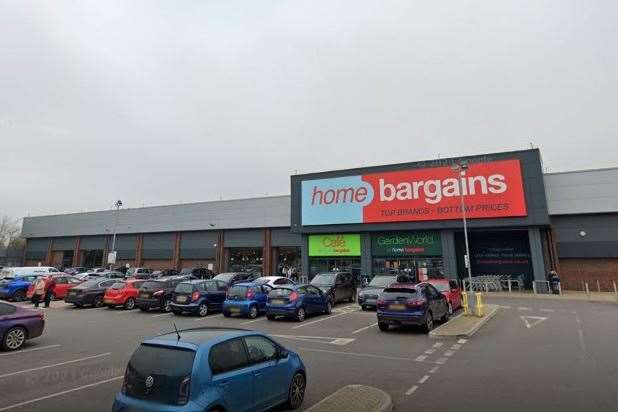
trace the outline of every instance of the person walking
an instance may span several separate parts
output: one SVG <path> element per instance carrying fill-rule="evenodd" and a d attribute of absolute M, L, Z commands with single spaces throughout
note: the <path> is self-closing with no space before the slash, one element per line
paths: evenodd
<path fill-rule="evenodd" d="M 555 270 L 551 270 L 549 274 L 550 282 L 553 294 L 560 294 L 560 278 L 558 274 Z"/>
<path fill-rule="evenodd" d="M 55 287 L 56 283 L 54 278 L 52 276 L 46 286 L 45 295 L 45 301 L 44 299 L 45 304 L 44 308 L 49 308 L 53 295 L 54 297 Z"/>
<path fill-rule="evenodd" d="M 42 297 L 45 295 L 45 281 L 43 278 L 39 278 L 34 282 L 34 287 L 32 299 L 32 303 L 33 303 L 35 308 L 38 308 Z"/>

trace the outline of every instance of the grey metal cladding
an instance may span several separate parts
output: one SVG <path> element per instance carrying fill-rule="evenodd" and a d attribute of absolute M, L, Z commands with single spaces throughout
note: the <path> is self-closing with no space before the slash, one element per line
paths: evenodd
<path fill-rule="evenodd" d="M 574 215 L 552 216 L 551 221 L 559 256 L 560 258 L 571 257 L 595 258 L 612 257 L 618 257 L 618 214 L 592 214 L 590 215 Z"/>
<path fill-rule="evenodd" d="M 205 202 L 196 203 L 120 210 L 117 229 L 117 233 L 143 233 L 227 229 L 259 228 L 288 226 L 290 221 L 290 196 L 274 196 L 260 198 Z M 34 217 L 24 217 L 22 232 L 26 238 L 57 236 L 111 234 L 113 230 L 115 210 Z"/>
<path fill-rule="evenodd" d="M 75 246 L 75 241 L 77 240 L 73 237 L 61 237 L 59 238 L 54 238 L 53 240 L 52 249 L 56 251 L 73 250 L 74 250 Z"/>
<path fill-rule="evenodd" d="M 607 169 L 589 170 L 546 174 L 544 177 L 550 214 L 555 215 L 618 212 L 618 168 L 609 168 Z"/>
<path fill-rule="evenodd" d="M 106 241 L 106 236 L 85 236 L 80 238 L 80 250 L 90 250 L 105 249 Z"/>
<path fill-rule="evenodd" d="M 27 251 L 42 251 L 47 252 L 49 244 L 49 239 L 45 238 L 40 238 L 42 239 L 29 239 L 27 242 Z"/>
<path fill-rule="evenodd" d="M 181 236 L 181 244 L 180 255 L 181 259 L 212 259 L 216 257 L 216 245 L 218 241 L 218 232 L 214 231 L 199 231 L 195 232 L 183 232 Z"/>
<path fill-rule="evenodd" d="M 291 176 L 291 231 L 302 233 L 327 233 L 373 231 L 406 230 L 423 230 L 458 229 L 462 223 L 458 220 L 428 221 L 385 223 L 324 225 L 318 226 L 302 226 L 301 217 L 301 182 L 305 180 L 329 178 L 345 176 L 432 167 L 449 166 L 456 162 L 463 160 L 473 163 L 513 159 L 519 159 L 521 163 L 522 175 L 528 215 L 526 217 L 483 219 L 469 219 L 469 226 L 473 228 L 539 226 L 549 226 L 549 218 L 539 149 L 527 150 L 432 160 L 408 163 L 343 170 Z"/>
<path fill-rule="evenodd" d="M 175 233 L 148 233 L 143 235 L 142 252 L 142 257 L 145 259 L 172 259 L 175 245 Z"/>
<path fill-rule="evenodd" d="M 224 245 L 226 248 L 233 247 L 263 247 L 264 234 L 263 230 L 229 230 L 224 232 Z"/>
<path fill-rule="evenodd" d="M 117 235 L 115 248 L 118 253 L 118 259 L 133 259 L 136 257 L 137 235 Z M 111 244 L 112 240 L 110 238 L 110 251 L 111 249 Z"/>
<path fill-rule="evenodd" d="M 275 247 L 292 246 L 296 246 L 300 247 L 302 244 L 302 235 L 298 233 L 292 233 L 289 228 L 278 228 L 271 230 L 271 246 Z"/>

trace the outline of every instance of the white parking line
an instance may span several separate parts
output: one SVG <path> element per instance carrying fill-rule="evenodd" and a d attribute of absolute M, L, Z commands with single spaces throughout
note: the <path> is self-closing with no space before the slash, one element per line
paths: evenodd
<path fill-rule="evenodd" d="M 211 315 L 203 317 L 198 317 L 192 320 L 196 321 L 200 321 L 205 320 L 222 317 L 224 315 L 220 314 L 216 314 L 218 315 Z"/>
<path fill-rule="evenodd" d="M 444 354 L 444 356 L 449 357 L 453 356 L 454 354 L 454 352 L 450 350 L 447 350 Z"/>
<path fill-rule="evenodd" d="M 259 318 L 257 319 L 256 319 L 240 323 L 240 325 L 252 324 L 253 323 L 261 321 L 267 320 L 267 318 Z"/>
<path fill-rule="evenodd" d="M 521 311 L 529 311 L 532 309 L 528 307 L 518 307 L 517 309 Z"/>
<path fill-rule="evenodd" d="M 467 339 L 460 339 L 456 342 L 458 342 L 458 344 L 465 344 L 467 341 Z"/>
<path fill-rule="evenodd" d="M 424 352 L 424 353 L 429 355 L 433 354 L 436 350 L 437 349 L 429 349 Z"/>
<path fill-rule="evenodd" d="M 111 355 L 111 351 L 107 353 L 104 353 L 87 357 L 72 360 L 68 361 L 40 367 L 27 369 L 15 372 L 0 375 L 0 378 L 3 378 L 20 374 L 31 372 L 64 365 L 68 364 L 75 363 L 87 360 L 103 357 Z"/>
<path fill-rule="evenodd" d="M 170 312 L 169 313 L 165 313 L 154 315 L 151 316 L 154 318 L 166 316 L 170 316 L 174 314 Z"/>
<path fill-rule="evenodd" d="M 335 318 L 341 316 L 347 315 L 351 313 L 353 313 L 353 310 L 349 312 L 341 313 L 334 315 L 322 318 L 311 322 L 303 323 L 299 325 L 292 327 L 292 329 L 296 329 L 307 326 L 317 323 L 327 320 Z"/>
<path fill-rule="evenodd" d="M 444 343 L 442 342 L 438 342 L 433 345 L 434 348 L 441 348 L 439 347 L 443 346 Z"/>
<path fill-rule="evenodd" d="M 450 349 L 453 350 L 459 350 L 461 347 L 461 345 L 459 344 L 453 344 Z"/>
<path fill-rule="evenodd" d="M 412 387 L 404 394 L 408 395 L 408 396 L 413 394 L 418 388 L 418 386 L 416 385 Z"/>
<path fill-rule="evenodd" d="M 41 397 L 22 402 L 4 407 L 0 408 L 0 412 L 1 412 L 21 407 L 27 405 L 45 400 L 81 390 L 107 383 L 122 379 L 125 377 L 123 376 L 118 376 L 113 378 L 108 379 L 81 386 L 67 390 L 55 393 Z"/>
<path fill-rule="evenodd" d="M 431 374 L 432 374 L 438 371 L 440 367 L 438 366 L 436 366 L 432 368 L 429 372 Z"/>
<path fill-rule="evenodd" d="M 423 362 L 428 357 L 425 355 L 419 355 L 416 359 L 415 357 L 415 361 L 419 362 Z"/>
<path fill-rule="evenodd" d="M 356 330 L 352 332 L 352 334 L 356 334 L 366 330 L 374 327 L 378 325 L 378 322 L 376 322 L 372 324 L 362 328 Z"/>
<path fill-rule="evenodd" d="M 436 363 L 441 365 L 445 364 L 448 360 L 448 358 L 444 357 L 439 358 L 436 362 Z"/>
<path fill-rule="evenodd" d="M 322 353 L 326 353 L 338 355 L 343 355 L 359 357 L 373 358 L 390 360 L 401 361 L 415 361 L 411 358 L 397 357 L 387 356 L 383 355 L 379 355 L 364 353 L 360 353 L 339 351 L 335 351 L 309 348 L 305 347 L 299 347 L 298 349 L 301 351 Z"/>
<path fill-rule="evenodd" d="M 541 312 L 545 312 L 554 313 L 555 311 L 555 309 L 550 309 L 543 308 L 539 309 Z"/>
<path fill-rule="evenodd" d="M 420 384 L 422 384 L 426 382 L 430 377 L 430 375 L 425 375 L 417 382 Z"/>
<path fill-rule="evenodd" d="M 49 349 L 62 346 L 59 344 L 53 344 L 55 345 L 50 345 L 38 347 L 30 349 L 28 349 L 17 351 L 2 353 L 0 353 L 0 356 L 5 356 L 16 355 L 24 353 L 42 350 L 47 349 Z"/>

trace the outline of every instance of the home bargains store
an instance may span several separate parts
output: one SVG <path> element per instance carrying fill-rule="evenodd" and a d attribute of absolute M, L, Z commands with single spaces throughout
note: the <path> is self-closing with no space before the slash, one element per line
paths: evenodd
<path fill-rule="evenodd" d="M 533 279 L 544 280 L 552 253 L 548 236 L 549 219 L 539 151 L 532 150 L 471 157 L 430 161 L 291 176 L 292 231 L 306 235 L 308 239 L 306 251 L 303 255 L 303 266 L 309 269 L 310 276 L 320 271 L 336 269 L 376 274 L 403 271 L 414 273 L 419 277 L 442 275 L 452 278 L 460 277 L 466 272 L 461 200 L 462 194 L 469 227 L 471 264 L 473 275 L 500 275 L 521 276 L 529 287 Z M 469 166 L 464 177 L 451 166 L 464 161 Z"/>

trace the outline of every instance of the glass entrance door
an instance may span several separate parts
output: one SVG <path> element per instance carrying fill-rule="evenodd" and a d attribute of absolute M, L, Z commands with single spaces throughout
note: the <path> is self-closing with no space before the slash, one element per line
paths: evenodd
<path fill-rule="evenodd" d="M 360 274 L 360 257 L 329 257 L 317 258 L 310 258 L 309 264 L 310 268 L 309 275 L 310 279 L 318 273 L 322 272 L 339 271 L 349 271 L 356 275 Z"/>
<path fill-rule="evenodd" d="M 396 258 L 392 257 L 384 258 L 374 258 L 372 264 L 373 275 L 405 273 L 413 276 L 418 281 L 423 280 L 425 276 L 428 278 L 439 278 L 443 277 L 443 259 L 434 257 L 416 257 L 404 257 Z"/>

